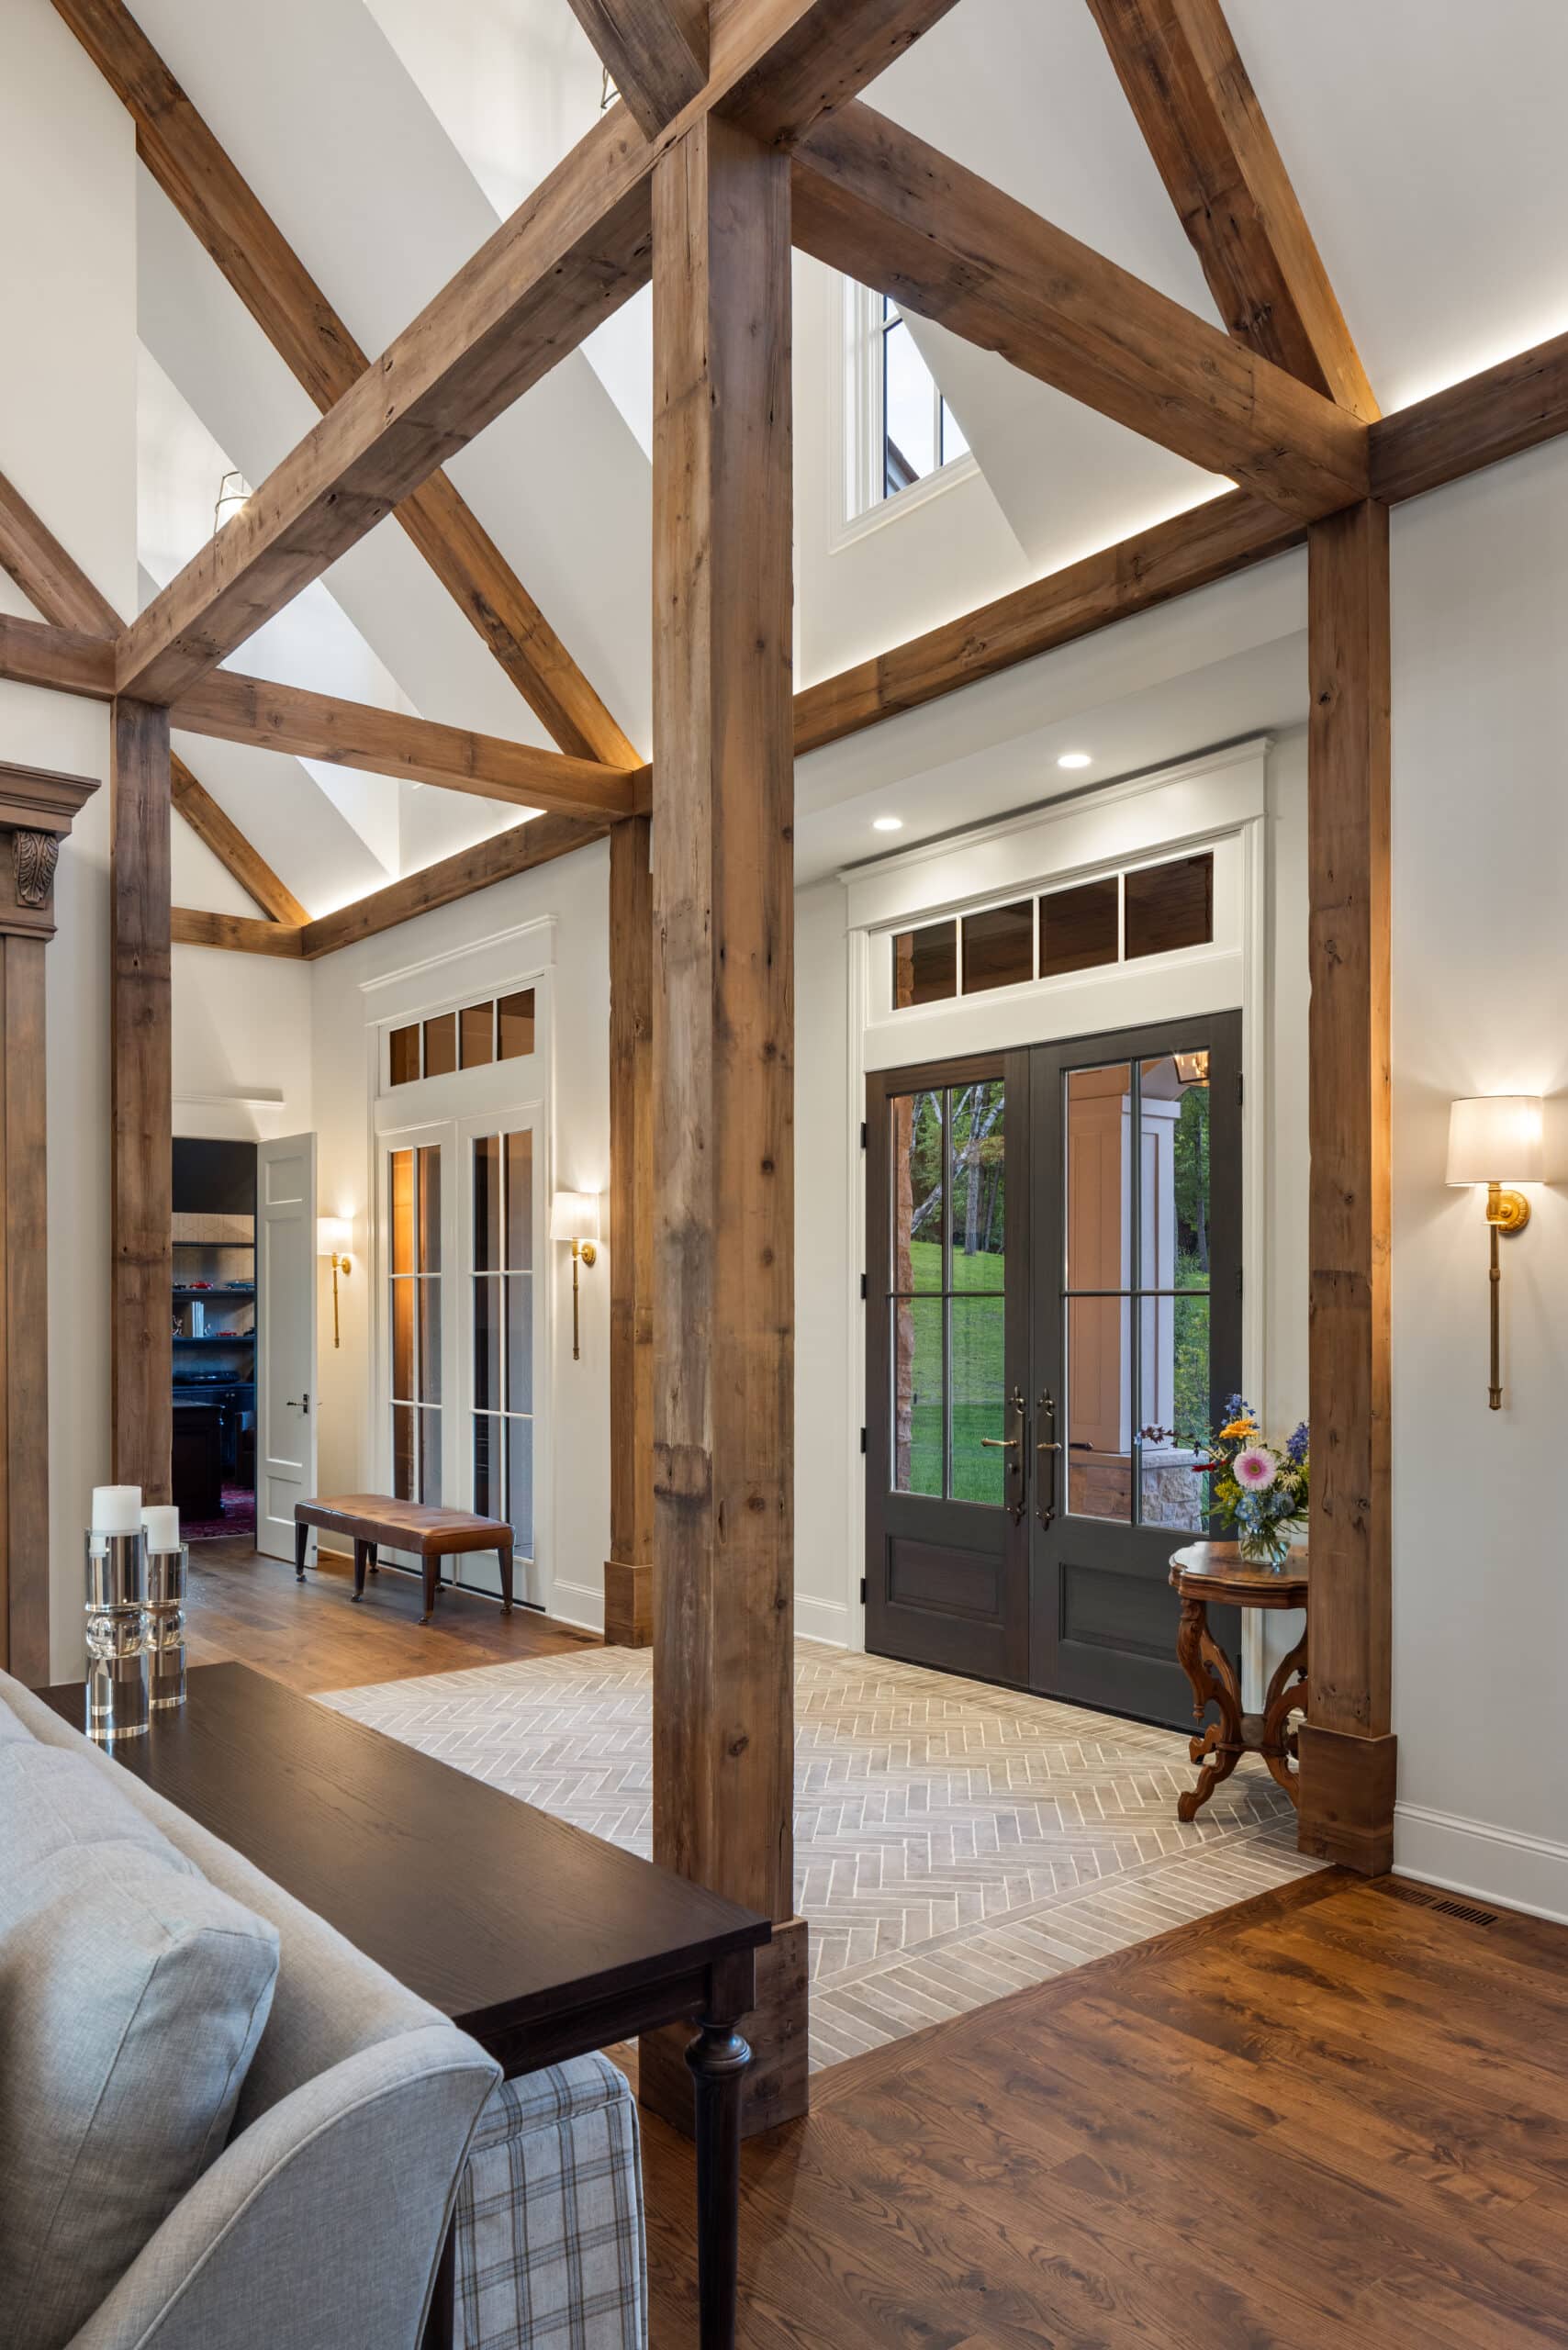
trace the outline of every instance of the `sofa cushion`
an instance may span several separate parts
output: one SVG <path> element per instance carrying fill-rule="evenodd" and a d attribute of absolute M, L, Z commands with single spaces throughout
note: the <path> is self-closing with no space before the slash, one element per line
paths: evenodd
<path fill-rule="evenodd" d="M 118 1795 L 92 1758 L 39 1748 L 34 1829 L 25 1847 L 12 1814 L 28 1801 L 28 1777 L 10 1744 L 0 1758 L 11 1769 L 1 1802 L 10 1857 L 0 1856 L 0 2340 L 11 2350 L 62 2350 L 224 2145 L 243 2079 L 270 2009 L 279 1957 L 276 1930 L 212 1886 Z"/>
<path fill-rule="evenodd" d="M 23 1741 L 0 1745 L 0 1914 L 4 1913 L 7 1889 L 35 1863 L 65 1847 L 129 1841 L 163 1853 L 170 1864 L 196 1874 L 193 1863 L 176 1852 L 158 1828 L 126 1799 L 110 1774 L 99 1770 L 84 1755 L 39 1744 L 23 1733 Z"/>

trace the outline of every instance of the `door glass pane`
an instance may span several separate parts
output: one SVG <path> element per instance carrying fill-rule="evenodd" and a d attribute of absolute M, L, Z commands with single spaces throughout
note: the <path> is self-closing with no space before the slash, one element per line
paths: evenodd
<path fill-rule="evenodd" d="M 1127 1361 L 1131 1304 L 1123 1298 L 1071 1298 L 1067 1304 L 1067 1416 L 1068 1505 L 1072 1514 L 1126 1522 L 1131 1515 L 1130 1375 Z"/>
<path fill-rule="evenodd" d="M 532 1259 L 532 1133 L 529 1129 L 510 1133 L 505 1138 L 506 1179 L 506 1267 L 510 1270 L 531 1270 Z"/>
<path fill-rule="evenodd" d="M 442 1288 L 439 1279 L 426 1278 L 417 1282 L 398 1285 L 419 1290 L 419 1321 L 418 1348 L 420 1378 L 419 1395 L 422 1404 L 439 1404 L 442 1399 Z"/>
<path fill-rule="evenodd" d="M 969 994 L 1034 979 L 1034 919 L 1032 900 L 963 917 L 963 992 Z"/>
<path fill-rule="evenodd" d="M 393 1407 L 393 1485 L 395 1499 L 414 1500 L 414 1406 L 408 1404 L 398 1404 Z"/>
<path fill-rule="evenodd" d="M 476 1414 L 473 1418 L 474 1508 L 478 1515 L 500 1518 L 504 1505 L 500 1438 L 503 1423 L 495 1416 Z"/>
<path fill-rule="evenodd" d="M 487 1064 L 494 1058 L 494 1008 L 490 1001 L 463 1008 L 459 1015 L 460 1064 L 463 1069 Z"/>
<path fill-rule="evenodd" d="M 406 1149 L 391 1153 L 389 1162 L 391 1241 L 391 1269 L 394 1275 L 412 1272 L 414 1266 L 413 1189 L 413 1152 Z"/>
<path fill-rule="evenodd" d="M 1125 874 L 1125 954 L 1129 959 L 1209 943 L 1213 936 L 1213 853 L 1204 854 Z"/>
<path fill-rule="evenodd" d="M 1146 1288 L 1206 1291 L 1209 1281 L 1210 1226 L 1210 1102 L 1207 1052 L 1167 1056 L 1142 1063 L 1140 1086 L 1145 1148 L 1144 1253 L 1138 1278 Z"/>
<path fill-rule="evenodd" d="M 500 1281 L 496 1276 L 476 1276 L 473 1284 L 474 1325 L 474 1406 L 477 1410 L 500 1408 Z"/>
<path fill-rule="evenodd" d="M 442 1416 L 438 1409 L 420 1409 L 418 1413 L 420 1449 L 420 1500 L 426 1505 L 439 1506 L 442 1499 L 441 1453 Z"/>
<path fill-rule="evenodd" d="M 894 1098 L 891 1107 L 893 1179 L 892 1286 L 897 1292 L 939 1292 L 943 1286 L 941 1213 L 942 1207 L 944 1133 L 943 1095 L 935 1090 Z"/>
<path fill-rule="evenodd" d="M 392 1280 L 392 1377 L 393 1397 L 398 1400 L 411 1400 L 415 1393 L 413 1362 L 414 1349 L 415 1281 L 407 1276 Z"/>
<path fill-rule="evenodd" d="M 505 1514 L 513 1527 L 518 1550 L 525 1553 L 532 1552 L 532 1420 L 514 1416 L 506 1420 L 508 1506 Z"/>
<path fill-rule="evenodd" d="M 908 1008 L 953 997 L 957 991 L 957 928 L 954 921 L 950 920 L 894 935 L 892 942 L 894 1008 Z"/>
<path fill-rule="evenodd" d="M 1007 1467 L 1011 1455 L 981 1440 L 1005 1438 L 1004 1331 L 1005 1304 L 1001 1296 L 955 1298 L 951 1309 L 952 1450 L 950 1494 L 956 1499 L 999 1505 L 1009 1498 Z"/>
<path fill-rule="evenodd" d="M 477 1138 L 474 1143 L 474 1270 L 493 1271 L 500 1267 L 501 1183 L 499 1137 L 492 1136 Z"/>
<path fill-rule="evenodd" d="M 498 1003 L 498 1058 L 503 1060 L 529 1056 L 533 1052 L 535 1036 L 535 990 L 529 989 L 502 997 Z"/>
<path fill-rule="evenodd" d="M 1039 901 L 1040 978 L 1058 977 L 1118 961 L 1119 880 L 1114 876 L 1046 896 Z"/>
<path fill-rule="evenodd" d="M 415 1024 L 392 1031 L 389 1039 L 389 1081 L 393 1086 L 418 1080 L 420 1077 L 420 1027 Z"/>
<path fill-rule="evenodd" d="M 943 1337 L 944 1305 L 941 1298 L 891 1300 L 893 1384 L 892 1484 L 898 1491 L 940 1496 L 944 1489 Z"/>
<path fill-rule="evenodd" d="M 1145 1298 L 1141 1304 L 1140 1378 L 1146 1402 L 1140 1449 L 1140 1518 L 1145 1524 L 1201 1532 L 1205 1523 L 1207 1483 L 1197 1472 L 1210 1422 L 1210 1308 L 1207 1295 L 1184 1294 Z"/>
<path fill-rule="evenodd" d="M 1130 1286 L 1131 1164 L 1128 1147 L 1131 1073 L 1127 1063 L 1072 1071 L 1067 1080 L 1067 1286 L 1071 1292 L 1120 1290 Z"/>
<path fill-rule="evenodd" d="M 442 1270 L 441 1225 L 441 1147 L 421 1147 L 419 1157 L 419 1271 L 435 1275 Z"/>
<path fill-rule="evenodd" d="M 956 1292 L 1000 1292 L 1004 1288 L 1005 1244 L 1004 1084 L 1000 1079 L 953 1089 L 949 1096 L 951 1233 L 951 1287 Z"/>
<path fill-rule="evenodd" d="M 506 1277 L 506 1408 L 512 1412 L 532 1410 L 532 1285 L 531 1274 L 515 1274 Z"/>
<path fill-rule="evenodd" d="M 427 1020 L 424 1024 L 424 1074 L 428 1078 L 454 1073 L 457 1066 L 456 1013 L 450 1013 Z"/>

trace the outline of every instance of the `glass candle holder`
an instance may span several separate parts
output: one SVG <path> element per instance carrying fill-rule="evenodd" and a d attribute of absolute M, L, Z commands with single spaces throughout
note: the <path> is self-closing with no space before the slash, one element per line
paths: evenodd
<path fill-rule="evenodd" d="M 145 1542 L 140 1527 L 134 1533 L 88 1532 L 85 1539 L 85 1628 L 87 1661 L 87 1734 L 98 1742 L 111 1743 L 146 1732 L 150 1721 L 151 1677 L 147 1649 Z"/>
<path fill-rule="evenodd" d="M 149 1547 L 147 1556 L 146 1643 L 151 1673 L 150 1705 L 154 1711 L 176 1707 L 185 1702 L 186 1692 L 185 1603 L 188 1583 L 188 1549 L 182 1545 L 167 1550 Z"/>

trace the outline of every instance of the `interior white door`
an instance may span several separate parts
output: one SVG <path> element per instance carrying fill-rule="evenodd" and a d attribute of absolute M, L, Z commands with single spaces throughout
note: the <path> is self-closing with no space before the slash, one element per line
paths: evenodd
<path fill-rule="evenodd" d="M 295 1503 L 315 1494 L 317 1472 L 317 1275 L 316 1254 L 317 1136 L 308 1134 L 259 1144 L 258 1149 L 257 1286 L 258 1304 L 257 1548 L 266 1555 L 293 1560 Z"/>

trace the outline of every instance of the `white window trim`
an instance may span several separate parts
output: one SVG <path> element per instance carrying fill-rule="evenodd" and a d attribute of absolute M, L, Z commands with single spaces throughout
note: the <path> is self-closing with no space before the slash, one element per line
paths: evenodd
<path fill-rule="evenodd" d="M 832 551 L 851 544 L 976 475 L 980 470 L 972 451 L 966 451 L 891 497 L 883 494 L 882 370 L 885 340 L 879 308 L 882 297 L 846 276 L 838 313 L 840 396 L 836 402 L 838 465 L 835 470 L 835 516 L 829 541 Z"/>

